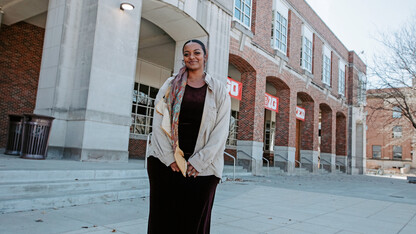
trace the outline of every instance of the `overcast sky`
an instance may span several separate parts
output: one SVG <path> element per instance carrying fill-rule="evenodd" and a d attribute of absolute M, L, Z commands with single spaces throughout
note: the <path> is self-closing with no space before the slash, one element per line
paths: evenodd
<path fill-rule="evenodd" d="M 356 52 L 368 66 L 372 66 L 372 59 L 377 50 L 378 42 L 374 39 L 378 37 L 379 32 L 392 32 L 400 28 L 401 25 L 416 16 L 416 0 L 306 0 L 308 3 L 348 49 Z M 368 76 L 370 84 L 373 78 Z"/>

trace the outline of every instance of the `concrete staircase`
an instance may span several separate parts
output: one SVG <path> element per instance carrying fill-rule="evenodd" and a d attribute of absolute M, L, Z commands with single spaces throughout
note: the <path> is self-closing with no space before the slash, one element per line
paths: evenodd
<path fill-rule="evenodd" d="M 233 165 L 224 165 L 223 176 L 223 180 L 229 179 L 233 179 Z M 251 176 L 252 174 L 252 173 L 247 171 L 247 170 L 242 167 L 244 166 L 236 166 L 235 171 L 235 177 L 238 178 L 244 176 Z"/>
<path fill-rule="evenodd" d="M 294 168 L 294 175 L 307 175 L 311 174 L 311 172 L 305 168 Z"/>
<path fill-rule="evenodd" d="M 286 173 L 285 171 L 278 167 L 271 167 L 273 166 L 269 167 L 269 175 L 285 175 Z M 267 174 L 267 170 L 268 172 L 267 166 L 263 166 L 263 172 L 266 176 Z"/>
<path fill-rule="evenodd" d="M 99 169 L 67 170 L 63 169 L 57 170 L 0 170 L 0 213 L 5 213 L 37 209 L 53 208 L 110 201 L 140 197 L 148 195 L 148 184 L 147 173 L 145 169 L 142 168 L 138 169 Z"/>

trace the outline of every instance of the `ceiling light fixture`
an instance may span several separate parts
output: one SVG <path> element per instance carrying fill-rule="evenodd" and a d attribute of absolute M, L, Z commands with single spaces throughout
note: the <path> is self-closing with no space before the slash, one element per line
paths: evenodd
<path fill-rule="evenodd" d="M 133 5 L 129 3 L 121 3 L 120 5 L 120 9 L 124 11 L 125 10 L 130 11 L 134 9 L 134 5 Z"/>

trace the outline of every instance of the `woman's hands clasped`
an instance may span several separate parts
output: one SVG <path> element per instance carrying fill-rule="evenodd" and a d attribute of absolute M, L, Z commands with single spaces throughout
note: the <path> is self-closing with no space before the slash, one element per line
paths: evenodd
<path fill-rule="evenodd" d="M 197 175 L 198 177 L 199 172 L 188 162 L 187 163 L 187 173 L 189 177 L 193 176 L 195 178 Z M 180 170 L 176 162 L 174 162 L 170 164 L 170 166 L 172 170 L 172 171 L 176 172 L 180 172 Z"/>

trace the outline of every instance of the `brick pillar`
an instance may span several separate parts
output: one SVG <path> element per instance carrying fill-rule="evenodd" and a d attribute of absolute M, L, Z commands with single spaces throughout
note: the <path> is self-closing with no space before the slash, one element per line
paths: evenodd
<path fill-rule="evenodd" d="M 336 155 L 336 161 L 341 163 L 346 166 L 347 152 L 347 120 L 344 114 L 339 112 L 338 112 L 336 116 L 336 151 L 335 149 Z"/>
<path fill-rule="evenodd" d="M 333 134 L 333 129 L 332 125 L 333 123 L 332 110 L 326 105 L 320 105 L 321 119 L 321 138 L 320 149 L 321 165 L 322 165 L 326 168 L 331 169 L 331 172 L 335 164 L 335 155 L 333 155 L 333 149 L 332 151 L 333 145 L 333 137 L 332 132 Z"/>
<path fill-rule="evenodd" d="M 256 74 L 256 71 L 246 71 L 241 73 L 241 82 L 243 83 L 242 98 L 240 102 L 238 137 L 237 145 L 238 151 L 243 151 L 251 156 L 256 159 L 253 161 L 252 170 L 253 174 L 261 174 L 263 149 L 264 114 L 264 98 L 266 78 Z M 246 156 L 242 153 L 237 153 L 238 158 L 246 158 Z"/>
<path fill-rule="evenodd" d="M 294 101 L 291 102 L 291 97 L 296 94 L 291 93 L 291 89 L 282 89 L 277 91 L 277 95 L 276 95 L 279 99 L 279 111 L 276 116 L 276 131 L 275 135 L 274 158 L 274 165 L 284 164 L 285 160 L 281 157 L 287 158 L 287 171 L 289 172 L 293 171 L 294 161 L 295 148 L 290 143 L 290 138 L 296 135 L 290 133 L 295 131 L 295 128 L 290 128 L 290 121 L 295 119 L 293 112 L 295 105 Z M 294 142 L 294 140 L 291 141 Z"/>
<path fill-rule="evenodd" d="M 300 161 L 306 164 L 312 164 L 312 170 L 314 173 L 317 169 L 318 153 L 317 149 L 318 143 L 317 145 L 318 133 L 318 123 L 319 107 L 315 107 L 313 100 L 307 100 L 302 103 L 302 106 L 305 110 L 305 121 L 301 122 L 301 148 L 300 152 L 301 156 Z"/>

